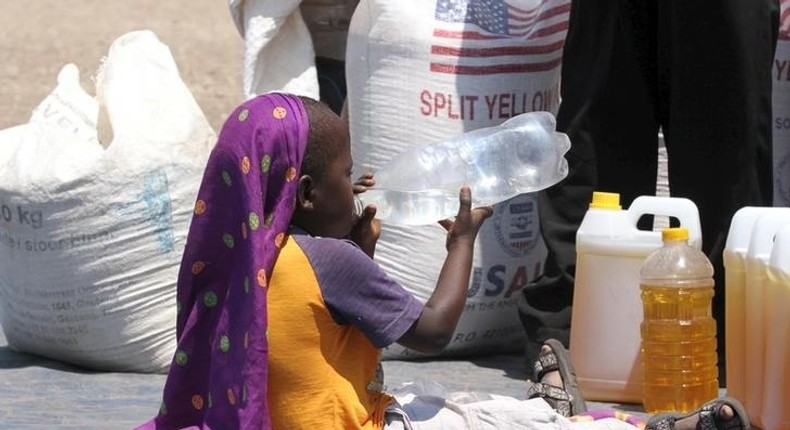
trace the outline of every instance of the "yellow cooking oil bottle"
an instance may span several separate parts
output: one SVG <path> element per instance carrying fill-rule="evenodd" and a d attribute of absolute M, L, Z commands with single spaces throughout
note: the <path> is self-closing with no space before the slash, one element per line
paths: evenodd
<path fill-rule="evenodd" d="M 712 315 L 711 305 L 714 292 L 713 267 L 705 254 L 688 243 L 688 228 L 666 228 L 662 232 L 663 245 L 646 259 L 640 269 L 640 284 L 643 308 L 643 320 L 641 326 L 643 376 L 642 381 L 644 410 L 649 413 L 668 412 L 691 412 L 707 401 L 718 396 L 718 378 L 716 344 L 716 323 Z"/>

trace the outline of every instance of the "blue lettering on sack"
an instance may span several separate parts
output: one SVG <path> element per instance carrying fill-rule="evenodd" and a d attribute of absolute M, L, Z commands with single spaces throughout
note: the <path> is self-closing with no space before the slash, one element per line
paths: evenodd
<path fill-rule="evenodd" d="M 167 177 L 164 171 L 158 170 L 145 177 L 144 189 L 142 195 L 142 199 L 146 204 L 148 214 L 156 232 L 160 248 L 163 253 L 172 251 L 174 247 L 174 235 L 172 229 L 172 210 Z"/>
<path fill-rule="evenodd" d="M 507 266 L 503 265 L 495 265 L 489 268 L 486 275 L 486 279 L 488 282 L 488 287 L 482 289 L 484 297 L 496 297 L 500 296 L 508 298 L 525 287 L 531 279 L 538 277 L 541 273 L 542 267 L 541 261 L 535 263 L 533 271 L 533 277 L 530 278 L 526 265 L 521 265 L 516 267 L 514 272 L 509 274 Z"/>
<path fill-rule="evenodd" d="M 167 175 L 163 170 L 159 169 L 146 175 L 143 180 L 143 189 L 138 198 L 138 202 L 130 203 L 116 206 L 115 211 L 122 215 L 137 214 L 144 214 L 148 222 L 154 227 L 160 251 L 166 253 L 173 251 L 175 240 L 172 223 L 172 208 Z"/>
<path fill-rule="evenodd" d="M 467 294 L 467 297 L 473 297 L 477 294 L 480 289 L 482 281 L 483 271 L 483 267 L 473 267 L 472 278 Z"/>

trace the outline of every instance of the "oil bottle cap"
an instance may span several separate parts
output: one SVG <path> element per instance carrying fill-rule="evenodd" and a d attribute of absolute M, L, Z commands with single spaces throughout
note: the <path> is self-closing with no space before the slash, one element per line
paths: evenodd
<path fill-rule="evenodd" d="M 662 241 L 683 241 L 688 240 L 689 236 L 689 230 L 685 227 L 679 227 L 675 228 L 666 228 L 662 230 Z"/>
<path fill-rule="evenodd" d="M 597 191 L 593 192 L 592 201 L 589 208 L 618 210 L 623 209 L 620 205 L 620 196 L 618 193 L 600 192 Z"/>

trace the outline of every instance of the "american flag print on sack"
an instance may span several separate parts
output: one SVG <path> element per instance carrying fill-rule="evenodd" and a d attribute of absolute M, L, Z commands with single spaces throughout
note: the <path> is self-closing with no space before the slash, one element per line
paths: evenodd
<path fill-rule="evenodd" d="M 570 0 L 437 0 L 436 5 L 430 68 L 431 72 L 461 75 L 486 75 L 506 73 L 522 73 L 550 71 L 560 66 L 565 37 L 567 33 L 570 8 Z"/>
<path fill-rule="evenodd" d="M 786 41 L 790 40 L 790 0 L 782 0 L 780 4 L 780 25 L 778 37 L 779 40 Z"/>

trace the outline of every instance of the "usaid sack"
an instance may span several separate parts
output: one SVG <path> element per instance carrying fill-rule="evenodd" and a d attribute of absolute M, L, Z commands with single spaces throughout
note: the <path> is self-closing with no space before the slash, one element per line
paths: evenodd
<path fill-rule="evenodd" d="M 781 0 L 781 19 L 774 64 L 773 100 L 774 125 L 773 138 L 774 206 L 783 207 L 790 207 L 790 0 Z"/>
<path fill-rule="evenodd" d="M 398 153 L 414 145 L 429 144 L 476 129 L 495 125 L 524 112 L 544 110 L 556 113 L 561 59 L 570 7 L 568 0 L 514 0 L 506 1 L 470 0 L 362 0 L 355 10 L 349 31 L 346 59 L 349 114 L 353 155 L 358 173 L 376 170 Z M 523 349 L 525 337 L 515 306 L 519 291 L 541 274 L 546 250 L 540 235 L 536 194 L 525 194 L 495 206 L 493 216 L 484 223 L 478 237 L 466 308 L 445 354 L 461 354 Z M 438 226 L 404 227 L 383 223 L 375 258 L 391 276 L 424 302 L 432 293 L 445 256 L 445 231 Z M 396 345 L 385 350 L 384 358 L 403 358 L 414 354 Z"/>
<path fill-rule="evenodd" d="M 204 166 L 215 136 L 199 107 L 181 79 L 169 50 L 149 31 L 129 33 L 114 41 L 97 77 L 97 98 L 90 97 L 79 85 L 79 72 L 73 64 L 61 69 L 56 89 L 35 109 L 28 124 L 0 132 L 0 302 L 3 328 L 11 348 L 100 370 L 162 372 L 167 369 L 175 347 L 176 279 L 192 209 Z M 105 108 L 114 137 L 105 149 L 97 138 L 99 111 Z"/>

